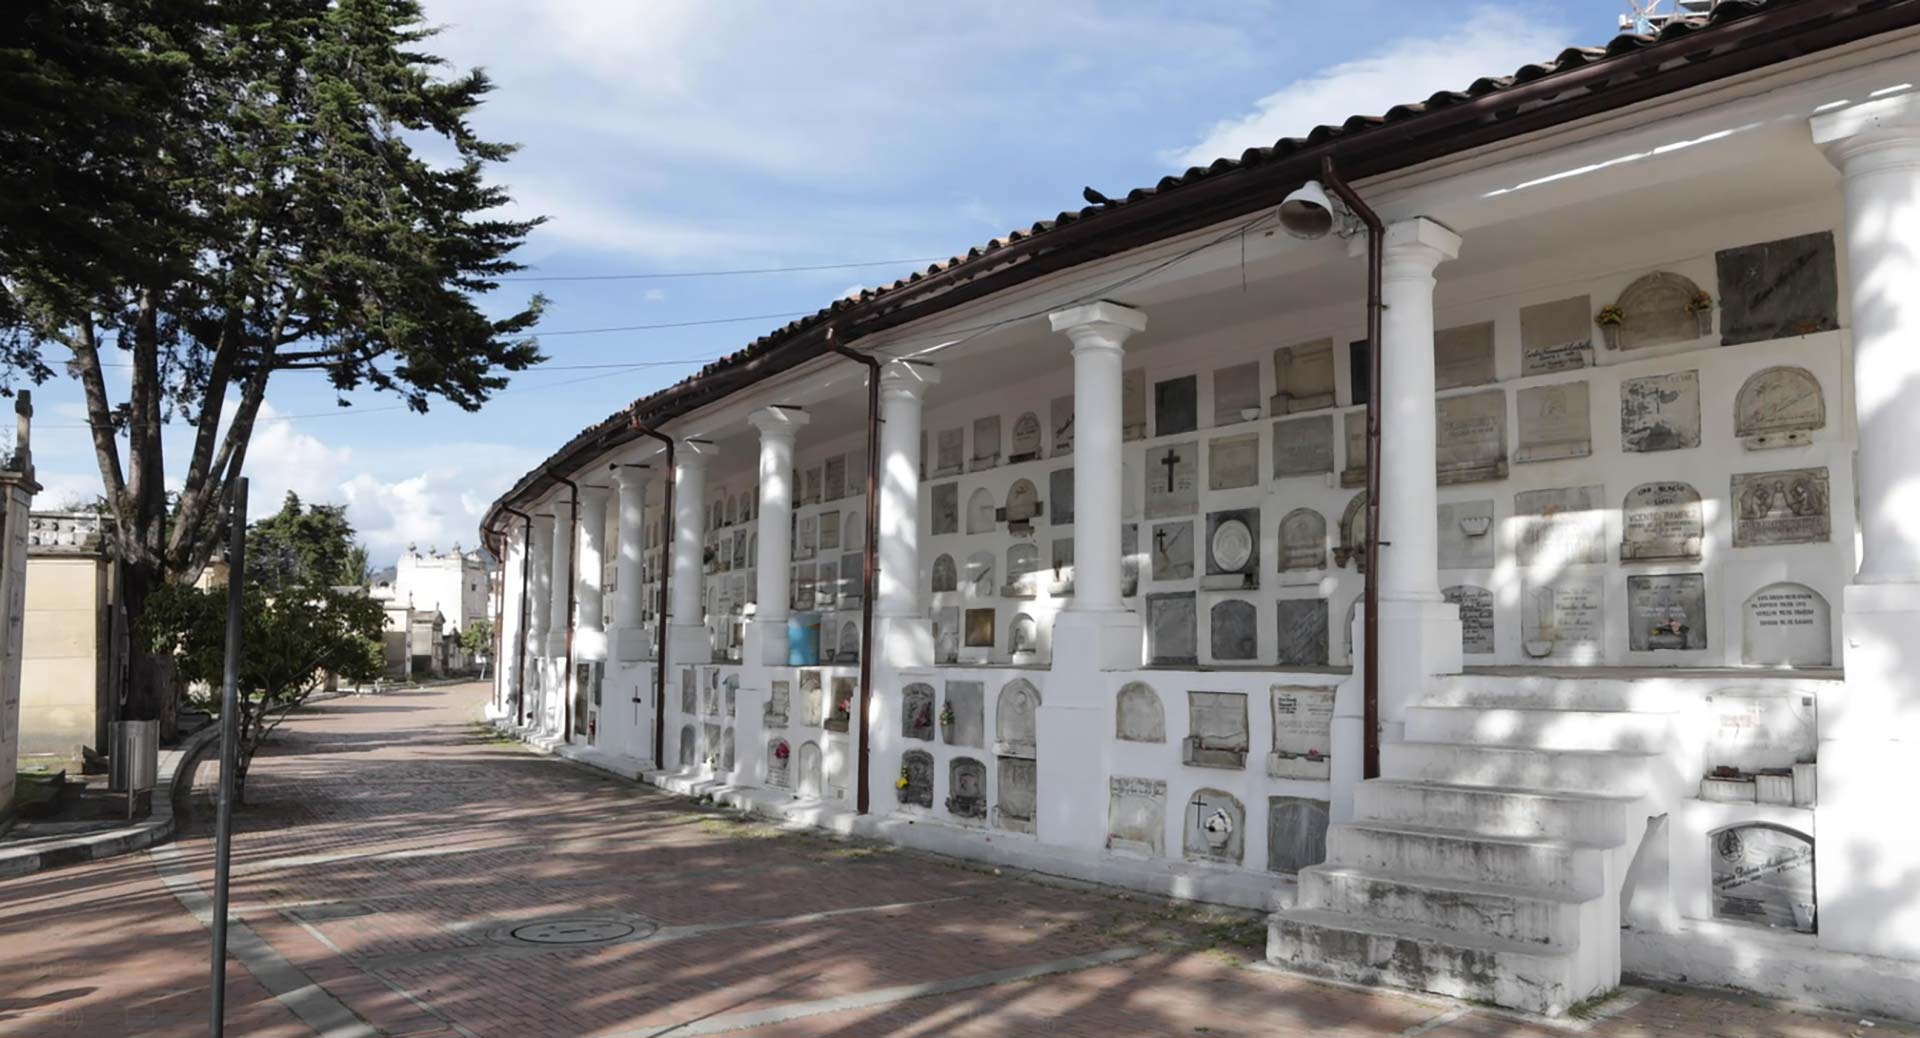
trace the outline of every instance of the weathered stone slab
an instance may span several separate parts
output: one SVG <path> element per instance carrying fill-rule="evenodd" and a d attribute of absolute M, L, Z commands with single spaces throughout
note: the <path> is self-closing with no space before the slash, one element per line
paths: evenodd
<path fill-rule="evenodd" d="M 978 748 L 985 748 L 984 695 L 984 683 L 977 681 L 946 681 L 945 686 L 945 704 L 942 714 L 941 727 L 945 744 Z"/>
<path fill-rule="evenodd" d="M 1519 311 L 1522 346 L 1522 375 L 1529 376 L 1578 369 L 1593 366 L 1593 312 L 1589 297 L 1584 295 L 1524 307 Z"/>
<path fill-rule="evenodd" d="M 1198 509 L 1198 444 L 1193 440 L 1150 448 L 1146 452 L 1146 518 L 1161 518 L 1194 514 Z"/>
<path fill-rule="evenodd" d="M 1051 524 L 1055 526 L 1071 525 L 1075 520 L 1074 485 L 1074 469 L 1070 466 L 1053 470 L 1049 474 L 1049 498 L 1052 504 Z"/>
<path fill-rule="evenodd" d="M 1822 467 L 1768 472 L 1735 474 L 1731 478 L 1731 497 L 1735 510 L 1733 544 L 1735 548 L 1785 544 L 1826 542 L 1830 536 L 1830 501 L 1828 469 Z"/>
<path fill-rule="evenodd" d="M 1607 505 L 1603 498 L 1604 486 L 1593 485 L 1575 488 L 1559 488 L 1519 492 L 1515 499 L 1515 518 L 1518 529 L 1517 558 L 1519 566 L 1543 566 L 1556 568 L 1571 564 L 1607 563 L 1606 523 Z"/>
<path fill-rule="evenodd" d="M 1489 321 L 1439 330 L 1435 334 L 1435 383 L 1438 391 L 1490 383 L 1495 380 L 1495 325 Z"/>
<path fill-rule="evenodd" d="M 1690 484 L 1679 481 L 1666 481 L 1639 485 L 1628 493 L 1622 507 L 1623 542 L 1620 555 L 1623 562 L 1665 559 L 1696 559 L 1700 557 L 1704 531 L 1701 497 Z"/>
<path fill-rule="evenodd" d="M 1495 503 L 1491 500 L 1444 502 L 1437 505 L 1438 565 L 1440 569 L 1490 569 L 1494 565 L 1495 555 L 1494 535 Z"/>
<path fill-rule="evenodd" d="M 831 694 L 829 700 L 829 712 L 822 726 L 828 731 L 844 733 L 848 731 L 858 685 L 857 680 L 849 676 L 834 676 L 831 680 Z M 835 785 L 830 780 L 830 786 Z"/>
<path fill-rule="evenodd" d="M 931 741 L 935 731 L 935 692 L 931 685 L 919 681 L 907 685 L 902 693 L 901 722 L 902 738 Z"/>
<path fill-rule="evenodd" d="M 1363 410 L 1346 411 L 1342 416 L 1344 449 L 1344 464 L 1340 472 L 1340 486 L 1347 488 L 1365 486 L 1367 453 L 1366 442 L 1366 416 Z"/>
<path fill-rule="evenodd" d="M 1218 368 L 1213 373 L 1214 426 L 1220 426 L 1254 420 L 1262 416 L 1263 412 L 1260 402 L 1260 371 L 1258 362 Z"/>
<path fill-rule="evenodd" d="M 1161 700 L 1151 687 L 1141 682 L 1131 682 L 1121 687 L 1116 700 L 1116 736 L 1119 740 L 1152 743 L 1162 743 L 1166 741 L 1164 709 Z"/>
<path fill-rule="evenodd" d="M 1257 588 L 1259 584 L 1259 563 L 1260 519 L 1258 507 L 1210 512 L 1206 519 L 1207 539 L 1206 571 L 1201 583 L 1202 588 L 1213 590 L 1233 590 Z"/>
<path fill-rule="evenodd" d="M 931 532 L 935 536 L 960 533 L 958 483 L 933 484 L 930 489 L 932 521 Z"/>
<path fill-rule="evenodd" d="M 1789 829 L 1754 823 L 1734 826 L 1709 835 L 1714 917 L 1809 933 L 1814 931 L 1817 915 L 1814 879 L 1815 853 L 1813 838 Z"/>
<path fill-rule="evenodd" d="M 1184 857 L 1191 861 L 1239 865 L 1244 858 L 1245 812 L 1241 802 L 1231 794 L 1217 789 L 1201 789 L 1194 794 L 1186 806 L 1183 846 Z"/>
<path fill-rule="evenodd" d="M 1838 296 L 1834 238 L 1830 231 L 1722 250 L 1715 255 L 1720 297 L 1722 345 L 1729 345 L 1797 336 L 1838 329 Z"/>
<path fill-rule="evenodd" d="M 1195 595 L 1191 592 L 1168 593 L 1151 593 L 1146 596 L 1148 649 L 1150 661 L 1157 665 L 1197 665 L 1197 617 Z"/>
<path fill-rule="evenodd" d="M 1252 603 L 1230 598 L 1216 603 L 1210 609 L 1210 638 L 1213 661 L 1218 662 L 1242 662 L 1257 659 L 1257 609 Z"/>
<path fill-rule="evenodd" d="M 1145 370 L 1136 368 L 1123 372 L 1122 383 L 1122 427 L 1124 441 L 1132 441 L 1147 438 L 1146 397 Z"/>
<path fill-rule="evenodd" d="M 1296 875 L 1301 869 L 1323 863 L 1326 857 L 1326 837 L 1330 815 L 1327 801 L 1308 798 L 1285 796 L 1269 796 L 1268 801 L 1268 871 Z"/>
<path fill-rule="evenodd" d="M 825 717 L 825 698 L 822 673 L 818 670 L 804 669 L 799 672 L 799 686 L 801 698 L 801 725 L 808 727 L 821 727 Z"/>
<path fill-rule="evenodd" d="M 997 699 L 995 717 L 996 738 L 993 752 L 1003 757 L 1012 756 L 1031 758 L 1037 754 L 1037 711 L 1042 701 L 1037 689 L 1023 678 L 1015 678 L 1003 687 Z"/>
<path fill-rule="evenodd" d="M 959 756 L 949 761 L 949 795 L 944 805 L 950 814 L 965 820 L 984 820 L 987 816 L 986 776 L 985 765 L 979 760 Z"/>
<path fill-rule="evenodd" d="M 1270 401 L 1271 413 L 1276 416 L 1331 407 L 1335 401 L 1335 372 L 1332 339 L 1323 339 L 1275 349 L 1273 353 L 1276 392 Z"/>
<path fill-rule="evenodd" d="M 1010 831 L 1030 834 L 1035 831 L 1037 800 L 1037 764 L 1031 759 L 1000 757 L 997 761 L 998 778 L 997 795 L 993 820 L 996 827 Z"/>
<path fill-rule="evenodd" d="M 1075 397 L 1071 394 L 1052 398 L 1049 410 L 1053 456 L 1057 457 L 1072 453 L 1074 437 Z"/>
<path fill-rule="evenodd" d="M 1154 433 L 1155 437 L 1191 432 L 1198 428 L 1197 376 L 1189 375 L 1156 382 L 1154 386 Z"/>
<path fill-rule="evenodd" d="M 1283 573 L 1311 573 L 1325 569 L 1327 565 L 1328 542 L 1326 519 L 1312 508 L 1297 508 L 1285 514 L 1279 525 L 1279 570 Z"/>
<path fill-rule="evenodd" d="M 1621 315 L 1621 322 L 1604 328 L 1609 348 L 1625 351 L 1693 341 L 1712 332 L 1712 301 L 1688 278 L 1675 272 L 1657 271 L 1637 279 L 1626 288 L 1615 304 Z"/>
<path fill-rule="evenodd" d="M 1701 412 L 1697 369 L 1623 380 L 1621 387 L 1621 433 L 1623 450 L 1630 452 L 1654 452 L 1690 448 L 1700 446 Z"/>
<path fill-rule="evenodd" d="M 1336 693 L 1330 688 L 1276 685 L 1271 688 L 1271 708 L 1273 723 L 1273 748 L 1268 757 L 1267 770 L 1270 777 L 1329 781 L 1331 774 L 1331 728 Z"/>
<path fill-rule="evenodd" d="M 1522 613 L 1522 644 L 1526 655 L 1532 658 L 1550 658 L 1583 664 L 1599 663 L 1603 652 L 1605 585 L 1603 577 L 1577 576 L 1562 573 L 1546 583 L 1530 583 L 1523 592 Z"/>
<path fill-rule="evenodd" d="M 1757 372 L 1745 381 L 1736 397 L 1735 410 L 1735 433 L 1750 451 L 1804 445 L 1811 442 L 1811 432 L 1825 427 L 1826 415 L 1823 394 L 1817 377 L 1802 367 L 1777 366 Z"/>
<path fill-rule="evenodd" d="M 902 805 L 931 809 L 933 802 L 933 777 L 934 763 L 931 754 L 921 750 L 909 750 L 902 755 L 901 777 L 906 782 L 896 790 L 898 799 Z"/>
<path fill-rule="evenodd" d="M 990 533 L 995 529 L 998 519 L 998 508 L 990 492 L 983 487 L 977 487 L 971 493 L 968 498 L 966 532 L 970 534 Z"/>
<path fill-rule="evenodd" d="M 1462 645 L 1464 653 L 1478 655 L 1494 654 L 1497 650 L 1493 597 L 1488 589 L 1470 585 L 1454 585 L 1443 590 L 1443 598 L 1457 607 L 1462 627 Z"/>
<path fill-rule="evenodd" d="M 1442 485 L 1456 484 L 1504 478 L 1508 473 L 1506 400 L 1504 390 L 1494 389 L 1441 398 L 1435 401 L 1437 481 Z M 1360 454 L 1364 466 L 1364 444 L 1362 440 Z M 1364 435 L 1363 417 L 1360 431 Z"/>
<path fill-rule="evenodd" d="M 1025 412 L 1018 416 L 1014 423 L 1008 458 L 1009 463 L 1019 463 L 1037 459 L 1042 456 L 1042 429 L 1038 416 L 1032 412 Z"/>
<path fill-rule="evenodd" d="M 999 414 L 975 418 L 972 425 L 973 451 L 969 466 L 970 471 L 979 471 L 995 467 L 1000 463 L 1002 451 L 1001 436 L 1001 420 Z"/>
<path fill-rule="evenodd" d="M 1289 477 L 1317 475 L 1334 472 L 1333 415 L 1327 414 L 1273 422 L 1273 478 L 1280 479 Z"/>
<path fill-rule="evenodd" d="M 787 788 L 791 782 L 791 747 L 786 739 L 775 737 L 769 741 L 766 762 L 766 779 L 767 785 L 778 788 Z"/>
<path fill-rule="evenodd" d="M 1246 693 L 1203 691 L 1190 691 L 1188 695 L 1189 717 L 1188 735 L 1183 743 L 1183 761 L 1190 766 L 1238 770 L 1244 768 L 1250 744 L 1247 697 Z"/>
<path fill-rule="evenodd" d="M 1552 461 L 1591 455 L 1591 432 L 1589 384 L 1582 380 L 1520 389 L 1516 395 L 1516 409 L 1518 414 L 1519 444 L 1513 460 L 1520 463 Z"/>
<path fill-rule="evenodd" d="M 790 722 L 791 681 L 784 679 L 770 679 L 769 684 L 769 694 L 767 702 L 763 709 L 763 726 L 770 728 L 786 728 Z"/>
<path fill-rule="evenodd" d="M 1628 575 L 1629 651 L 1699 651 L 1708 648 L 1705 584 L 1704 574 L 1662 574 L 1658 575 Z"/>
<path fill-rule="evenodd" d="M 1759 589 L 1744 602 L 1742 662 L 1749 665 L 1779 667 L 1828 667 L 1833 663 L 1830 607 L 1824 596 L 1812 588 L 1793 582 L 1778 582 Z"/>
<path fill-rule="evenodd" d="M 1259 438 L 1257 433 L 1209 439 L 1208 473 L 1210 490 L 1218 491 L 1254 486 L 1259 482 Z"/>
<path fill-rule="evenodd" d="M 936 440 L 934 462 L 928 474 L 928 478 L 939 478 L 960 474 L 964 467 L 964 428 L 957 428 L 939 430 Z"/>
<path fill-rule="evenodd" d="M 1329 618 L 1328 605 L 1326 599 L 1279 599 L 1276 608 L 1278 637 L 1277 644 L 1277 663 L 1281 666 L 1327 666 L 1329 653 Z"/>
<path fill-rule="evenodd" d="M 1107 849 L 1122 853 L 1147 857 L 1163 856 L 1167 784 L 1164 780 L 1115 776 L 1110 778 Z"/>

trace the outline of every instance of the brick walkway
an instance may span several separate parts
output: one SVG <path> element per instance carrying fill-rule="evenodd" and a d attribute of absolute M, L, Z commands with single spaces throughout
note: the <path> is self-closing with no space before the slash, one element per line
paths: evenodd
<path fill-rule="evenodd" d="M 229 1034 L 257 1038 L 321 1034 L 514 1038 L 610 1036 L 936 1035 L 1501 1036 L 1563 1033 L 1481 1009 L 1390 993 L 1351 990 L 1249 967 L 1265 934 L 1259 922 L 1037 883 L 879 848 L 745 826 L 681 801 L 531 754 L 476 727 L 484 689 L 465 686 L 328 702 L 296 718 L 256 769 L 236 840 L 233 896 L 247 968 L 231 967 Z M 202 825 L 160 851 L 0 883 L 0 1035 L 40 1038 L 205 1035 L 207 935 L 190 910 L 210 888 L 211 844 Z M 1914 1036 L 1914 1032 L 1694 995 L 1628 990 L 1586 1032 L 1611 1036 Z M 525 943 L 512 932 L 570 941 L 600 935 L 586 923 L 606 924 L 626 939 L 590 945 Z"/>

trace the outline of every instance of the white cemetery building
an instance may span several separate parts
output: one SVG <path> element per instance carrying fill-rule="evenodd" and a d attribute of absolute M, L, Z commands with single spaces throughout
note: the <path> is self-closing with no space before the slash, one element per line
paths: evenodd
<path fill-rule="evenodd" d="M 1268 956 L 1288 968 L 1560 1012 L 1633 974 L 1719 984 L 1920 1018 L 1920 836 L 1904 802 L 1920 721 L 1920 3 L 1721 3 L 1715 12 L 1291 139 L 1038 224 L 791 325 L 577 434 L 494 505 L 482 530 L 502 556 L 503 652 L 495 715 L 570 755 L 777 815 L 954 854 L 1184 897 L 1273 909 Z M 1379 420 L 1369 536 L 1368 404 Z M 1370 269 L 1384 306 L 1370 345 Z"/>

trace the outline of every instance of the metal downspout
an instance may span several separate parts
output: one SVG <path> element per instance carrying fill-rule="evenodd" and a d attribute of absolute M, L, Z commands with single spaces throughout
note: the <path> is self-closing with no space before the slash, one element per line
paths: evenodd
<path fill-rule="evenodd" d="M 832 351 L 868 368 L 868 387 L 866 502 L 866 536 L 863 551 L 862 643 L 858 723 L 860 751 L 857 761 L 857 779 L 856 809 L 859 814 L 868 814 L 870 807 L 870 767 L 869 717 L 873 660 L 875 653 L 873 638 L 873 613 L 877 571 L 876 558 L 878 530 L 878 475 L 881 463 L 878 440 L 880 423 L 879 412 L 880 361 L 837 342 L 837 329 L 828 329 L 827 340 Z"/>
<path fill-rule="evenodd" d="M 502 505 L 503 510 L 523 519 L 523 554 L 521 571 L 520 616 L 516 640 L 517 644 L 514 677 L 514 711 L 518 726 L 525 727 L 524 667 L 531 609 L 529 590 L 531 547 L 531 528 L 532 516 L 510 506 Z"/>
<path fill-rule="evenodd" d="M 653 759 L 655 769 L 664 769 L 664 747 L 669 596 L 672 568 L 674 508 L 675 444 L 673 438 L 633 421 L 632 426 L 639 434 L 659 440 L 664 446 L 665 464 L 660 581 L 660 599 L 656 619 L 656 681 L 654 711 Z"/>
<path fill-rule="evenodd" d="M 563 678 L 563 740 L 571 742 L 573 731 L 573 708 L 574 686 L 573 663 L 577 574 L 579 486 L 571 479 L 555 475 L 555 480 L 569 487 L 571 496 L 568 538 L 569 551 L 568 555 L 569 567 L 566 582 L 566 635 Z"/>

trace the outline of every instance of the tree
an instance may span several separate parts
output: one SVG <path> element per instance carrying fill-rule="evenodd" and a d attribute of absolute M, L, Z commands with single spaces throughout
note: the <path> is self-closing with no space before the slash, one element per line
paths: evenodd
<path fill-rule="evenodd" d="M 468 656 L 484 660 L 490 657 L 493 651 L 493 626 L 491 620 L 480 618 L 470 623 L 460 632 L 459 639 L 460 647 Z"/>
<path fill-rule="evenodd" d="M 278 514 L 252 523 L 247 533 L 247 556 L 248 580 L 273 593 L 302 585 L 357 586 L 362 582 L 364 550 L 354 543 L 352 526 L 345 517 L 345 506 L 327 505 L 304 506 L 296 494 L 289 491 Z"/>
<path fill-rule="evenodd" d="M 104 158 L 85 148 L 50 146 L 37 161 L 65 163 L 87 184 L 76 220 L 108 239 L 87 268 L 36 266 L 31 249 L 0 250 L 1 368 L 8 378 L 46 379 L 58 359 L 81 385 L 124 580 L 121 597 L 132 621 L 163 586 L 192 583 L 209 561 L 272 375 L 287 371 L 316 372 L 340 394 L 360 387 L 394 393 L 419 412 L 436 397 L 473 411 L 506 384 L 506 376 L 543 360 L 528 332 L 545 305 L 538 295 L 500 319 L 487 317 L 475 300 L 520 266 L 509 257 L 538 221 L 497 218 L 510 197 L 486 177 L 513 149 L 475 135 L 467 120 L 492 87 L 482 72 L 443 76 L 443 62 L 420 49 L 430 35 L 417 0 L 126 0 L 114 3 L 32 1 L 37 9 L 99 14 L 44 45 L 96 31 L 131 70 L 107 100 L 136 110 L 108 124 Z M 136 653 L 130 661 L 126 717 L 159 719 L 170 734 L 175 693 L 165 654 Z M 170 495 L 160 429 L 174 419 L 194 427 L 192 446 Z M 111 401 L 103 369 L 114 362 L 131 369 L 127 398 Z M 34 63 L 33 69 L 84 67 L 77 59 Z M 12 175 L 0 162 L 0 197 L 13 190 Z"/>

